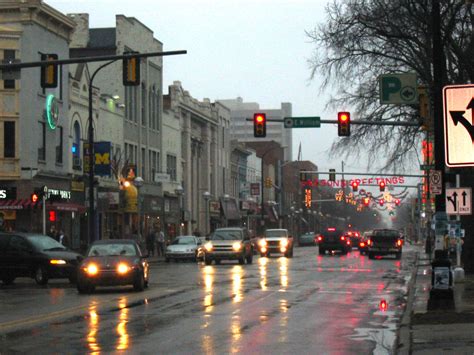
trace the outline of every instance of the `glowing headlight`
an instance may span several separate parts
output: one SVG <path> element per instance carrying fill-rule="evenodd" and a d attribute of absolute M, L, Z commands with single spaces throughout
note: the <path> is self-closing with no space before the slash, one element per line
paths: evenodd
<path fill-rule="evenodd" d="M 50 264 L 55 265 L 62 265 L 66 264 L 66 261 L 64 260 L 52 259 L 51 261 L 50 259 Z"/>
<path fill-rule="evenodd" d="M 265 247 L 267 245 L 267 241 L 265 239 L 261 239 L 258 243 L 260 247 Z"/>
<path fill-rule="evenodd" d="M 282 239 L 280 242 L 280 246 L 283 247 L 287 247 L 288 245 L 288 240 L 286 239 Z"/>
<path fill-rule="evenodd" d="M 204 246 L 206 250 L 210 252 L 211 250 L 212 252 L 213 247 L 212 243 L 209 242 L 204 245 Z"/>
<path fill-rule="evenodd" d="M 130 270 L 130 266 L 124 263 L 119 263 L 117 267 L 117 272 L 120 274 L 125 274 Z"/>
<path fill-rule="evenodd" d="M 242 245 L 240 242 L 237 242 L 232 245 L 232 246 L 235 251 L 239 251 L 241 249 Z"/>
<path fill-rule="evenodd" d="M 90 264 L 85 268 L 83 269 L 88 273 L 86 274 L 92 275 L 96 275 L 98 272 L 98 267 L 94 264 Z"/>

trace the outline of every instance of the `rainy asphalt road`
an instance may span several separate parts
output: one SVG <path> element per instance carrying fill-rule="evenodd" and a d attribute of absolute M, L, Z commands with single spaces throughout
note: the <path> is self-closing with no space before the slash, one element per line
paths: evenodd
<path fill-rule="evenodd" d="M 27 279 L 18 279 L 15 285 L 0 287 L 0 354 L 21 353 L 101 353 L 197 354 L 250 353 L 275 354 L 356 353 L 360 354 L 389 353 L 393 350 L 397 326 L 405 307 L 407 287 L 414 264 L 416 250 L 406 245 L 401 262 L 390 257 L 379 260 L 370 260 L 355 250 L 347 256 L 332 255 L 318 256 L 316 247 L 295 248 L 295 256 L 291 259 L 280 257 L 263 258 L 255 257 L 252 265 L 239 265 L 232 262 L 209 266 L 191 263 L 153 264 L 150 288 L 139 294 L 126 288 L 112 289 L 100 289 L 93 295 L 79 295 L 71 285 L 55 279 L 45 288 L 39 287 Z M 382 298 L 388 302 L 388 309 L 384 311 L 378 307 Z"/>

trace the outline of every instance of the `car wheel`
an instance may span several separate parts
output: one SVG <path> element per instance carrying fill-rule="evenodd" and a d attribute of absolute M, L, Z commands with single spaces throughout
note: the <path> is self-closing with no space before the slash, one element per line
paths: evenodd
<path fill-rule="evenodd" d="M 397 260 L 400 260 L 402 255 L 401 251 L 400 253 L 399 251 L 398 254 L 397 252 L 395 256 Z"/>
<path fill-rule="evenodd" d="M 240 257 L 238 260 L 239 264 L 241 265 L 245 264 L 245 258 L 244 257 Z"/>
<path fill-rule="evenodd" d="M 90 287 L 86 285 L 81 282 L 78 282 L 76 286 L 78 293 L 83 294 L 89 293 Z"/>
<path fill-rule="evenodd" d="M 133 285 L 135 291 L 140 292 L 144 290 L 145 286 L 145 282 L 143 273 L 140 273 L 135 281 Z"/>
<path fill-rule="evenodd" d="M 217 259 L 216 258 L 215 263 L 216 265 L 220 265 L 221 264 L 221 260 Z"/>
<path fill-rule="evenodd" d="M 252 264 L 253 260 L 253 254 L 250 254 L 250 255 L 246 257 L 246 260 L 247 264 Z"/>
<path fill-rule="evenodd" d="M 146 280 L 144 282 L 144 287 L 147 288 L 148 288 L 149 284 L 149 282 L 150 281 Z"/>
<path fill-rule="evenodd" d="M 2 283 L 5 285 L 10 285 L 14 283 L 15 277 L 13 276 L 6 276 L 2 278 Z"/>
<path fill-rule="evenodd" d="M 325 249 L 321 248 L 319 248 L 319 255 L 325 255 Z"/>
<path fill-rule="evenodd" d="M 342 255 L 347 255 L 348 252 L 347 249 L 342 249 L 341 252 Z"/>
<path fill-rule="evenodd" d="M 368 255 L 369 259 L 374 259 L 375 256 L 374 255 L 372 252 L 368 252 Z"/>
<path fill-rule="evenodd" d="M 70 283 L 72 284 L 76 284 L 77 282 L 77 277 L 74 273 L 74 275 L 70 275 L 68 278 Z"/>
<path fill-rule="evenodd" d="M 45 285 L 47 284 L 49 279 L 47 273 L 46 268 L 43 266 L 38 266 L 35 271 L 34 276 L 34 278 L 37 284 L 40 285 Z"/>
<path fill-rule="evenodd" d="M 205 260 L 204 258 L 205 265 L 210 265 L 212 264 L 212 260 L 210 258 L 206 257 L 205 256 Z"/>

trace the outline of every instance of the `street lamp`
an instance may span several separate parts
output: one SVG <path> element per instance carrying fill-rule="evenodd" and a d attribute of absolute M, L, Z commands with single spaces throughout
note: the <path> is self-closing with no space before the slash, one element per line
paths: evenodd
<path fill-rule="evenodd" d="M 141 213 L 141 197 L 140 190 L 144 183 L 144 179 L 138 176 L 133 181 L 134 186 L 137 188 L 137 204 L 138 224 L 138 233 L 141 239 L 142 234 L 142 230 Z"/>
<path fill-rule="evenodd" d="M 205 191 L 203 194 L 203 197 L 205 201 L 205 236 L 207 236 L 209 232 L 208 230 L 209 222 L 209 200 L 211 197 L 211 195 L 209 191 Z"/>
<path fill-rule="evenodd" d="M 224 210 L 225 226 L 226 227 L 228 226 L 227 209 L 227 204 L 226 202 L 230 200 L 230 196 L 228 194 L 224 194 L 223 197 L 224 205 L 223 212 Z"/>
<path fill-rule="evenodd" d="M 179 201 L 179 209 L 180 213 L 179 220 L 179 234 L 182 235 L 182 224 L 183 206 L 183 201 L 182 201 L 184 193 L 184 188 L 180 185 L 175 189 L 175 193 L 178 195 Z"/>

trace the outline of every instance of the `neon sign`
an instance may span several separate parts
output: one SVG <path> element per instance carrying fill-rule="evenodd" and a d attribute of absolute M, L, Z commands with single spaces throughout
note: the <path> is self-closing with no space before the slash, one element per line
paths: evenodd
<path fill-rule="evenodd" d="M 46 106 L 45 104 L 46 116 L 48 124 L 48 125 L 52 130 L 56 129 L 59 118 L 59 107 L 56 99 L 54 95 L 50 94 L 49 94 L 46 99 Z"/>

